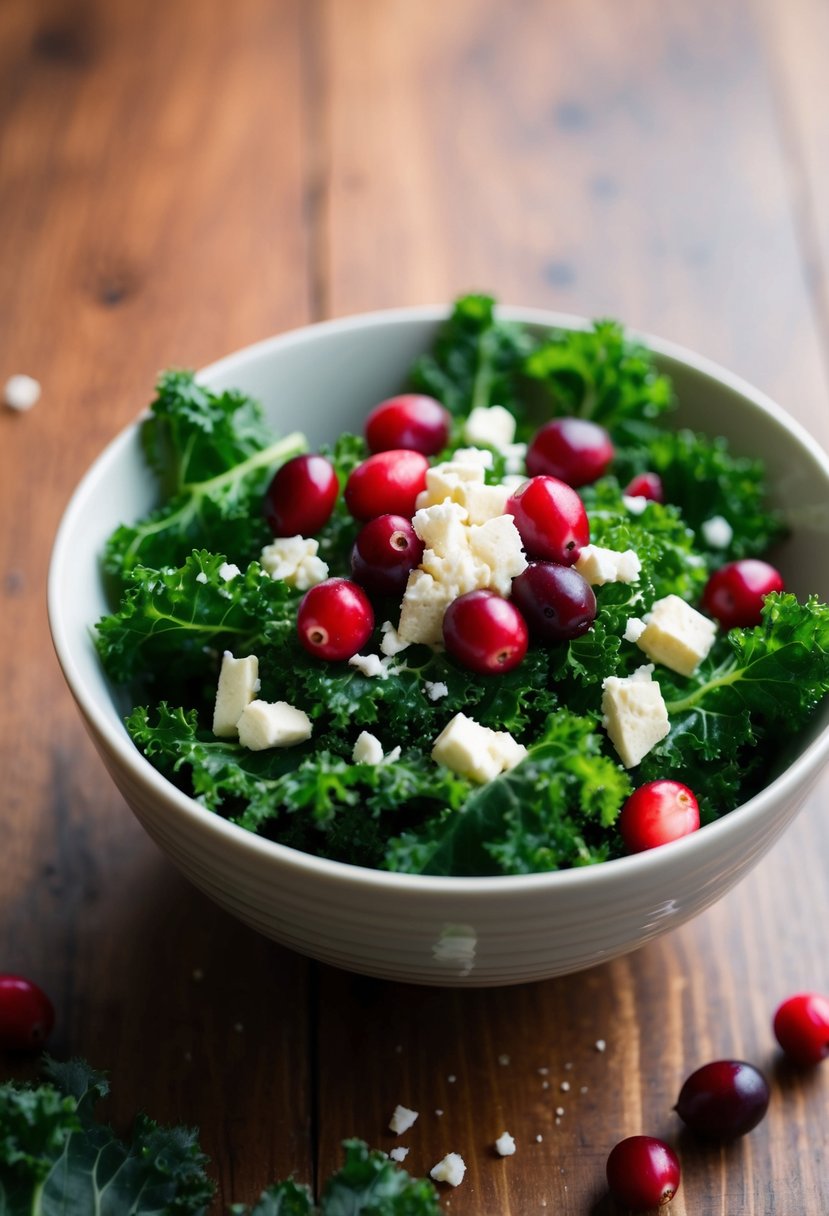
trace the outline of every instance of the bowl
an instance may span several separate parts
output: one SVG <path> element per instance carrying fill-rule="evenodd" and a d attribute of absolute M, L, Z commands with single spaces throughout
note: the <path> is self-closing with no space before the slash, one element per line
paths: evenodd
<path fill-rule="evenodd" d="M 134 747 L 122 722 L 123 705 L 103 674 L 90 635 L 90 626 L 108 610 L 98 559 L 105 539 L 118 523 L 138 518 L 154 503 L 155 486 L 141 459 L 138 422 L 117 436 L 87 472 L 65 511 L 55 542 L 49 574 L 49 618 L 58 660 L 93 741 L 120 792 L 153 840 L 195 886 L 255 931 L 328 964 L 386 979 L 438 985 L 498 986 L 533 981 L 576 971 L 626 953 L 688 920 L 722 896 L 750 870 L 791 822 L 829 754 L 829 703 L 823 706 L 778 777 L 757 796 L 691 836 L 659 849 L 582 869 L 518 877 L 446 878 L 392 874 L 316 858 L 251 834 L 207 811 L 168 782 Z M 200 379 L 215 390 L 236 386 L 260 400 L 276 430 L 304 429 L 312 446 L 332 438 L 344 428 L 357 429 L 370 406 L 399 390 L 411 361 L 430 346 L 447 308 L 418 308 L 387 311 L 313 325 L 248 347 L 202 370 Z M 829 598 L 829 460 L 807 433 L 763 394 L 711 362 L 665 342 L 643 336 L 661 368 L 672 377 L 681 403 L 677 422 L 729 438 L 736 452 L 765 459 L 775 505 L 782 509 L 793 531 L 778 562 L 792 591 Z M 584 328 L 585 320 L 536 310 L 502 308 L 499 315 L 539 327 Z"/>

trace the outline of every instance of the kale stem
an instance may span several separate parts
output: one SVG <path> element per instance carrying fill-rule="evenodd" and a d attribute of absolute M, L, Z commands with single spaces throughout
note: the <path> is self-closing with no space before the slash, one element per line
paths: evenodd
<path fill-rule="evenodd" d="M 283 461 L 294 455 L 300 454 L 308 450 L 308 442 L 301 432 L 294 432 L 267 447 L 253 454 L 248 459 L 209 479 L 199 482 L 187 483 L 182 486 L 182 491 L 197 497 L 201 497 L 234 482 L 240 481 L 250 473 L 258 468 Z"/>
<path fill-rule="evenodd" d="M 736 682 L 743 676 L 744 668 L 735 668 L 722 675 L 713 678 L 700 686 L 687 696 L 678 700 L 666 703 L 666 707 L 669 714 L 684 712 L 686 710 L 692 708 L 712 690 L 718 687 L 727 686 Z"/>
<path fill-rule="evenodd" d="M 470 409 L 488 406 L 492 380 L 492 362 L 494 331 L 490 330 L 483 335 L 480 343 L 478 364 L 475 375 Z"/>

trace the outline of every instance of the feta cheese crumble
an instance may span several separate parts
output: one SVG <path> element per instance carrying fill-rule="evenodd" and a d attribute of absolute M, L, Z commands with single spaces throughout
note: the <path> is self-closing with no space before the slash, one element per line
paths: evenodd
<path fill-rule="evenodd" d="M 390 621 L 385 621 L 381 626 L 381 636 L 380 648 L 383 654 L 389 657 L 394 657 L 409 647 L 410 643 L 402 639 L 397 630 Z"/>
<path fill-rule="evenodd" d="M 427 696 L 431 701 L 435 702 L 449 695 L 449 689 L 447 684 L 442 681 L 424 681 L 424 690 Z"/>
<path fill-rule="evenodd" d="M 702 523 L 701 530 L 706 543 L 712 548 L 721 549 L 727 549 L 733 538 L 733 529 L 729 522 L 722 516 L 718 515 L 710 518 Z"/>
<path fill-rule="evenodd" d="M 653 666 L 641 666 L 631 677 L 608 677 L 603 682 L 602 710 L 604 726 L 625 767 L 630 768 L 638 764 L 653 747 L 669 733 L 670 727 L 667 710 L 658 682 L 652 680 Z"/>
<path fill-rule="evenodd" d="M 352 754 L 352 759 L 355 764 L 362 764 L 377 765 L 383 762 L 384 756 L 382 743 L 374 735 L 367 731 L 362 731 L 355 742 Z"/>
<path fill-rule="evenodd" d="M 305 712 L 283 701 L 271 703 L 260 700 L 254 700 L 244 708 L 237 724 L 239 742 L 247 749 L 257 751 L 277 747 L 289 747 L 305 741 L 311 737 L 313 728 L 309 717 Z"/>
<path fill-rule="evenodd" d="M 261 564 L 271 578 L 283 580 L 298 590 L 304 591 L 326 579 L 329 572 L 327 564 L 318 557 L 318 542 L 312 538 L 307 538 L 301 535 L 278 538 L 261 550 Z"/>
<path fill-rule="evenodd" d="M 646 628 L 645 621 L 637 617 L 628 618 L 623 636 L 624 640 L 632 643 L 636 643 Z"/>
<path fill-rule="evenodd" d="M 41 396 L 41 385 L 36 379 L 26 374 L 19 373 L 9 377 L 4 386 L 4 402 L 10 408 L 20 412 L 28 411 L 38 402 Z"/>
<path fill-rule="evenodd" d="M 219 569 L 219 576 L 225 581 L 230 581 L 239 576 L 241 572 L 239 566 L 234 563 L 223 562 Z"/>
<path fill-rule="evenodd" d="M 464 437 L 469 444 L 484 445 L 497 449 L 503 448 L 513 443 L 516 429 L 516 420 L 513 414 L 503 406 L 495 405 L 489 407 L 477 406 L 471 410 L 464 427 Z"/>
<path fill-rule="evenodd" d="M 349 665 L 357 669 L 365 676 L 369 678 L 379 678 L 384 679 L 388 677 L 389 671 L 379 656 L 373 654 L 367 655 L 355 654 L 348 659 Z"/>
<path fill-rule="evenodd" d="M 608 583 L 620 582 L 629 584 L 638 580 L 641 569 L 641 563 L 636 553 L 630 549 L 620 552 L 588 543 L 582 550 L 574 567 L 588 583 L 597 587 Z"/>
<path fill-rule="evenodd" d="M 450 1152 L 430 1170 L 430 1176 L 434 1181 L 445 1182 L 454 1187 L 458 1186 L 463 1180 L 467 1168 L 463 1159 L 458 1153 Z"/>
<path fill-rule="evenodd" d="M 676 595 L 670 595 L 654 603 L 650 613 L 644 617 L 646 626 L 635 642 L 653 662 L 661 664 L 682 675 L 689 676 L 693 674 L 701 661 L 707 656 L 715 640 L 716 624 Z"/>
<path fill-rule="evenodd" d="M 244 710 L 254 699 L 259 689 L 259 676 L 258 657 L 253 655 L 237 659 L 228 651 L 224 651 L 219 676 L 214 711 L 212 730 L 217 737 L 238 738 L 237 724 Z"/>
<path fill-rule="evenodd" d="M 419 1112 L 398 1104 L 395 1108 L 389 1123 L 389 1127 L 392 1132 L 399 1135 L 408 1130 L 412 1127 L 418 1118 Z"/>
<path fill-rule="evenodd" d="M 396 1162 L 399 1163 L 403 1162 L 410 1151 L 408 1147 L 398 1146 L 399 1147 L 392 1148 L 389 1153 L 389 1157 Z"/>
<path fill-rule="evenodd" d="M 505 1131 L 498 1138 L 495 1142 L 495 1150 L 501 1156 L 513 1155 L 516 1151 L 516 1143 L 511 1134 Z"/>
<path fill-rule="evenodd" d="M 527 749 L 515 740 L 509 732 L 493 730 L 480 724 L 462 713 L 458 713 L 450 721 L 435 741 L 432 750 L 432 758 L 460 775 L 482 784 L 493 779 L 501 773 L 516 766 L 527 754 Z"/>

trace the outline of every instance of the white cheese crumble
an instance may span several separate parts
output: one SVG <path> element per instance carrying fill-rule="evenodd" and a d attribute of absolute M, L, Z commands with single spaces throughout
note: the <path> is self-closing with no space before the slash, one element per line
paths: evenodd
<path fill-rule="evenodd" d="M 597 1039 L 594 1045 L 596 1051 L 601 1053 L 605 1052 L 606 1048 L 606 1041 L 603 1039 Z"/>
<path fill-rule="evenodd" d="M 6 382 L 4 388 L 4 400 L 6 405 L 14 410 L 22 412 L 30 409 L 39 401 L 41 394 L 41 385 L 37 380 L 28 375 L 20 373 L 11 376 Z"/>
<path fill-rule="evenodd" d="M 722 549 L 728 548 L 733 538 L 733 530 L 729 522 L 723 516 L 717 515 L 703 522 L 701 526 L 701 531 L 706 542 L 711 548 Z"/>
<path fill-rule="evenodd" d="M 486 448 L 472 447 L 460 448 L 453 453 L 452 461 L 464 464 L 480 465 L 483 469 L 492 469 L 494 462 L 494 455 L 492 451 Z"/>
<path fill-rule="evenodd" d="M 352 754 L 352 759 L 355 764 L 362 764 L 377 765 L 383 762 L 384 756 L 382 743 L 374 735 L 367 731 L 362 731 L 355 742 Z"/>
<path fill-rule="evenodd" d="M 349 665 L 360 671 L 365 677 L 374 678 L 386 679 L 389 674 L 389 669 L 378 656 L 373 654 L 368 655 L 354 654 L 348 661 Z"/>
<path fill-rule="evenodd" d="M 311 737 L 313 728 L 309 717 L 305 712 L 283 701 L 271 703 L 254 699 L 243 711 L 237 722 L 239 741 L 247 749 L 257 751 L 277 747 L 289 747 L 305 741 Z"/>
<path fill-rule="evenodd" d="M 219 568 L 219 576 L 225 581 L 230 581 L 239 576 L 241 572 L 239 566 L 234 563 L 230 563 L 224 562 Z"/>
<path fill-rule="evenodd" d="M 433 759 L 461 775 L 482 784 L 493 779 L 501 773 L 515 767 L 527 754 L 527 749 L 515 740 L 509 732 L 492 730 L 461 713 L 457 713 L 450 721 L 435 741 L 431 753 Z"/>
<path fill-rule="evenodd" d="M 630 768 L 638 764 L 653 747 L 669 733 L 670 727 L 667 710 L 658 682 L 652 680 L 653 666 L 647 665 L 639 668 L 631 677 L 624 678 L 612 676 L 603 681 L 602 709 L 604 726 L 625 767 Z"/>
<path fill-rule="evenodd" d="M 716 624 L 676 595 L 670 595 L 654 603 L 650 613 L 644 617 L 646 626 L 635 642 L 653 662 L 660 663 L 674 671 L 686 676 L 692 675 L 701 661 L 707 656 L 715 640 Z"/>
<path fill-rule="evenodd" d="M 389 1154 L 390 1159 L 391 1159 L 398 1163 L 403 1162 L 410 1151 L 408 1147 L 398 1146 L 399 1147 L 392 1148 Z"/>
<path fill-rule="evenodd" d="M 427 696 L 431 701 L 435 702 L 449 695 L 449 689 L 447 683 L 440 681 L 424 681 L 424 690 Z"/>
<path fill-rule="evenodd" d="M 237 659 L 228 651 L 224 651 L 219 675 L 212 727 L 215 736 L 233 738 L 238 736 L 237 724 L 244 710 L 254 699 L 259 689 L 258 657 L 253 655 Z"/>
<path fill-rule="evenodd" d="M 526 471 L 526 465 L 527 443 L 510 443 L 504 447 L 503 452 L 505 459 L 505 473 L 510 476 L 521 475 L 525 475 Z"/>
<path fill-rule="evenodd" d="M 277 538 L 261 551 L 261 564 L 270 577 L 282 580 L 299 590 L 303 591 L 325 580 L 329 573 L 327 564 L 317 556 L 319 546 L 317 540 L 299 535 Z"/>
<path fill-rule="evenodd" d="M 628 584 L 638 580 L 641 569 L 641 563 L 636 553 L 630 549 L 621 552 L 589 544 L 583 548 L 574 567 L 590 585 L 600 586 L 607 583 L 620 582 Z"/>
<path fill-rule="evenodd" d="M 206 572 L 202 570 L 196 576 L 195 581 L 205 586 L 209 581 Z"/>
<path fill-rule="evenodd" d="M 465 1162 L 459 1154 L 452 1152 L 447 1155 L 430 1170 L 430 1175 L 433 1180 L 447 1183 L 455 1188 L 462 1182 L 466 1169 Z"/>
<path fill-rule="evenodd" d="M 646 627 L 645 621 L 637 617 L 630 617 L 627 622 L 622 638 L 626 641 L 636 643 L 644 631 Z"/>
<path fill-rule="evenodd" d="M 410 643 L 401 638 L 397 630 L 390 621 L 385 621 L 381 626 L 381 632 L 382 636 L 380 644 L 380 648 L 384 655 L 389 657 L 393 657 L 409 647 Z"/>
<path fill-rule="evenodd" d="M 511 1134 L 505 1131 L 495 1140 L 495 1150 L 501 1156 L 513 1155 L 516 1150 L 516 1143 Z"/>
<path fill-rule="evenodd" d="M 418 1118 L 419 1112 L 410 1109 L 398 1104 L 395 1108 L 389 1123 L 389 1127 L 391 1131 L 398 1135 L 410 1129 Z"/>
<path fill-rule="evenodd" d="M 634 496 L 622 495 L 622 504 L 629 513 L 636 516 L 640 515 L 644 512 L 648 505 L 649 499 L 645 496 Z"/>
<path fill-rule="evenodd" d="M 484 445 L 498 449 L 505 447 L 515 440 L 516 420 L 513 414 L 503 406 L 495 405 L 490 407 L 478 406 L 471 410 L 464 427 L 464 437 L 469 444 Z"/>

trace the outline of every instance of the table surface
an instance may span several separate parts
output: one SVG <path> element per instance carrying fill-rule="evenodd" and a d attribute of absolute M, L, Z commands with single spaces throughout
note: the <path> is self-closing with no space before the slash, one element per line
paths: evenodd
<path fill-rule="evenodd" d="M 829 1073 L 796 1078 L 778 1064 L 769 1027 L 775 1003 L 794 990 L 829 990 L 826 781 L 818 787 L 794 826 L 739 888 L 695 921 L 630 956 L 572 977 L 494 992 L 420 989 L 359 978 L 317 965 L 253 934 L 194 892 L 140 831 L 94 755 L 51 652 L 43 598 L 51 538 L 71 489 L 97 451 L 147 403 L 158 368 L 201 365 L 248 342 L 318 319 L 393 305 L 446 301 L 467 289 L 486 289 L 504 301 L 609 316 L 704 352 L 768 391 L 825 443 L 829 437 L 829 172 L 825 61 L 829 12 L 822 0 L 696 0 L 515 0 L 234 0 L 8 0 L 0 8 L 0 380 L 24 370 L 42 381 L 43 399 L 29 414 L 0 410 L 0 593 L 3 605 L 0 938 L 2 969 L 31 975 L 51 993 L 59 1013 L 52 1053 L 82 1055 L 111 1074 L 110 1118 L 123 1130 L 139 1108 L 164 1121 L 198 1124 L 219 1187 L 215 1213 L 290 1172 L 313 1185 L 337 1164 L 341 1139 L 355 1134 L 389 1150 L 388 1116 L 399 1101 L 420 1111 L 407 1166 L 421 1173 L 451 1149 L 466 1157 L 468 1178 L 443 1201 L 450 1213 L 605 1213 L 604 1157 L 618 1138 L 643 1131 L 679 1142 L 685 1179 L 671 1212 L 744 1215 L 829 1212 L 829 1179 L 824 1160 Z M 743 1056 L 769 1069 L 774 1091 L 769 1117 L 750 1137 L 727 1148 L 702 1150 L 679 1136 L 671 1107 L 683 1077 L 701 1061 Z M 490 1146 L 505 1127 L 519 1140 L 517 1155 L 500 1161 Z M 27 1075 L 28 1061 L 5 1059 L 3 1075 Z"/>

